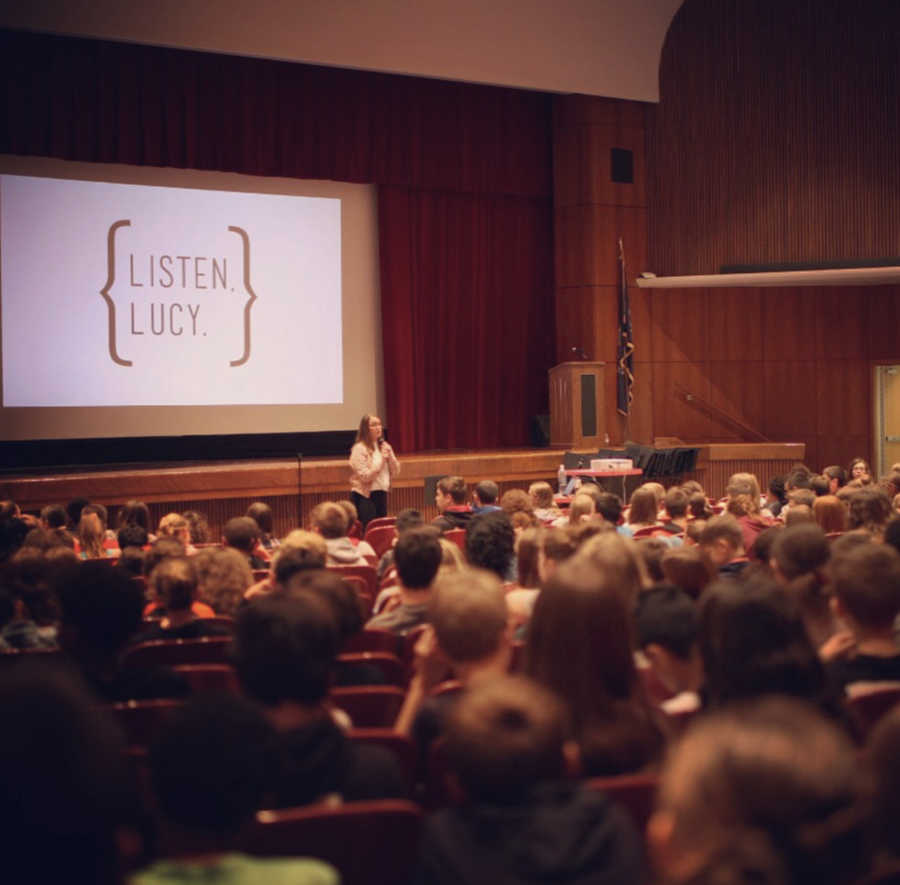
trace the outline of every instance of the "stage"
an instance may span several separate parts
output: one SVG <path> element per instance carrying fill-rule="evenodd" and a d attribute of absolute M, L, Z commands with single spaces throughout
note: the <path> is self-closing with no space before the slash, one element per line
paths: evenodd
<path fill-rule="evenodd" d="M 112 521 L 116 507 L 133 498 L 147 502 L 155 521 L 169 511 L 199 510 L 207 516 L 215 538 L 228 518 L 243 514 L 251 501 L 266 500 L 274 510 L 276 534 L 282 535 L 299 525 L 306 525 L 310 510 L 321 501 L 349 497 L 349 467 L 346 459 L 310 458 L 301 460 L 272 459 L 126 468 L 30 476 L 8 476 L 0 479 L 0 498 L 15 500 L 23 510 L 36 513 L 47 503 L 63 503 L 79 495 L 109 507 Z M 557 472 L 563 453 L 561 449 L 537 448 L 475 451 L 446 451 L 400 454 L 402 468 L 389 498 L 391 513 L 409 507 L 420 509 L 428 519 L 436 515 L 433 500 L 424 501 L 425 478 L 434 475 L 459 474 L 471 485 L 486 478 L 497 482 L 502 492 L 512 488 L 526 488 L 532 481 L 545 480 L 555 487 Z M 713 498 L 723 495 L 728 476 L 741 471 L 755 473 L 764 487 L 771 476 L 784 473 L 806 455 L 802 443 L 701 443 L 695 471 L 664 483 L 696 478 Z M 629 491 L 640 482 L 640 478 L 629 479 Z"/>

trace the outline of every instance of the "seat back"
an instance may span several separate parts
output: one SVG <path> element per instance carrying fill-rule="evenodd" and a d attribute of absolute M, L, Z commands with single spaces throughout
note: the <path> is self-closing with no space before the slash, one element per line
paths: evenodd
<path fill-rule="evenodd" d="M 347 652 L 339 654 L 337 658 L 337 674 L 352 674 L 353 668 L 363 665 L 367 665 L 376 669 L 380 672 L 386 684 L 399 686 L 406 685 L 406 669 L 397 655 L 392 653 L 363 651 L 364 652 Z M 355 684 L 343 677 L 342 684 L 347 685 Z"/>
<path fill-rule="evenodd" d="M 155 666 L 174 666 L 186 664 L 219 663 L 228 663 L 233 640 L 231 636 L 209 636 L 195 639 L 172 639 L 154 640 L 137 644 L 124 652 L 122 660 L 122 668 L 135 668 Z"/>
<path fill-rule="evenodd" d="M 465 551 L 466 528 L 455 528 L 447 530 L 443 533 L 443 537 L 454 543 L 463 551 Z"/>
<path fill-rule="evenodd" d="M 385 517 L 380 517 L 372 519 L 367 523 L 366 532 L 373 528 L 377 528 L 383 526 L 392 526 L 396 524 L 396 516 L 387 516 Z"/>
<path fill-rule="evenodd" d="M 345 653 L 362 652 L 368 651 L 373 652 L 384 652 L 399 655 L 401 647 L 401 638 L 391 631 L 377 628 L 365 628 L 347 640 L 341 651 Z"/>
<path fill-rule="evenodd" d="M 606 793 L 613 801 L 625 809 L 631 817 L 639 833 L 646 832 L 647 823 L 653 812 L 658 788 L 658 776 L 654 774 L 637 774 L 591 778 L 585 782 L 588 788 Z"/>
<path fill-rule="evenodd" d="M 345 711 L 349 716 L 355 728 L 392 728 L 403 703 L 405 692 L 397 686 L 354 686 L 352 687 L 334 687 L 329 695 L 334 706 Z"/>
<path fill-rule="evenodd" d="M 389 885 L 409 881 L 416 858 L 422 825 L 422 810 L 414 803 L 402 800 L 379 800 L 349 803 L 336 807 L 321 804 L 297 808 L 258 812 L 245 843 L 246 850 L 253 854 L 267 856 L 309 856 L 329 862 L 339 871 L 343 885 Z"/>
<path fill-rule="evenodd" d="M 184 678 L 189 685 L 192 694 L 207 692 L 225 692 L 237 694 L 241 691 L 240 684 L 234 667 L 228 664 L 186 664 L 174 666 L 173 670 Z"/>
<path fill-rule="evenodd" d="M 848 687 L 848 696 L 845 702 L 850 711 L 851 715 L 858 725 L 863 736 L 867 736 L 880 719 L 900 703 L 900 685 L 896 681 L 880 685 L 876 683 Z"/>
<path fill-rule="evenodd" d="M 106 706 L 117 719 L 125 735 L 128 745 L 147 747 L 160 732 L 165 724 L 184 704 L 183 700 L 171 699 L 133 700 L 116 703 Z"/>
<path fill-rule="evenodd" d="M 377 526 L 373 528 L 371 522 L 365 534 L 365 541 L 370 544 L 379 558 L 392 546 L 393 541 L 396 536 L 396 530 L 394 525 Z"/>
<path fill-rule="evenodd" d="M 381 747 L 394 755 L 403 769 L 411 789 L 415 782 L 416 768 L 418 761 L 418 749 L 410 737 L 399 733 L 390 728 L 354 728 L 347 732 L 347 737 L 352 743 Z"/>
<path fill-rule="evenodd" d="M 377 594 L 377 578 L 375 568 L 370 565 L 336 565 L 330 564 L 326 567 L 343 577 L 352 576 L 356 576 L 362 578 L 366 583 L 365 592 L 370 595 L 373 600 Z"/>
<path fill-rule="evenodd" d="M 362 577 L 355 575 L 342 575 L 342 580 L 354 590 L 360 605 L 360 610 L 364 620 L 368 620 L 371 616 L 374 603 L 374 599 L 368 588 L 368 582 Z"/>

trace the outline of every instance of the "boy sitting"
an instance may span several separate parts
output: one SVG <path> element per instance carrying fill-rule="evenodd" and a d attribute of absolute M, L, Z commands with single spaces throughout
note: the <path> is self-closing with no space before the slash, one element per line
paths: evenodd
<path fill-rule="evenodd" d="M 900 651 L 893 634 L 894 621 L 900 611 L 900 555 L 888 545 L 869 543 L 859 546 L 843 555 L 836 556 L 831 567 L 834 595 L 832 604 L 835 615 L 846 624 L 855 641 L 850 656 L 829 662 L 828 671 L 836 686 L 846 688 L 856 683 L 885 682 L 900 682 Z"/>
<path fill-rule="evenodd" d="M 642 852 L 640 840 L 627 816 L 605 797 L 564 778 L 567 768 L 575 763 L 577 752 L 568 741 L 567 718 L 563 704 L 552 694 L 523 677 L 505 676 L 473 685 L 459 700 L 448 721 L 445 749 L 451 775 L 463 797 L 463 805 L 438 812 L 428 821 L 423 839 L 417 881 L 421 883 L 460 883 L 467 882 L 516 883 L 539 882 L 570 883 L 620 883 L 642 881 Z"/>

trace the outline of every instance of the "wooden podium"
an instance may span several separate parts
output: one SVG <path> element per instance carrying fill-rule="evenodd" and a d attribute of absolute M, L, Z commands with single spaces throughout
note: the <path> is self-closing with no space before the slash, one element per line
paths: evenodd
<path fill-rule="evenodd" d="M 605 426 L 604 362 L 574 361 L 558 364 L 549 371 L 551 445 L 572 448 L 599 448 L 606 444 L 604 440 Z"/>

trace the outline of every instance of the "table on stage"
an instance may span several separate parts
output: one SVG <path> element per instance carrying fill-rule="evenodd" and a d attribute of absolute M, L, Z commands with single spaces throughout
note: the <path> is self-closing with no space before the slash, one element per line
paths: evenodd
<path fill-rule="evenodd" d="M 566 469 L 565 474 L 570 477 L 591 477 L 595 478 L 610 477 L 614 477 L 621 478 L 623 503 L 627 503 L 626 486 L 625 487 L 626 477 L 643 475 L 643 470 L 638 468 L 633 468 L 626 470 L 601 470 L 579 469 Z"/>

